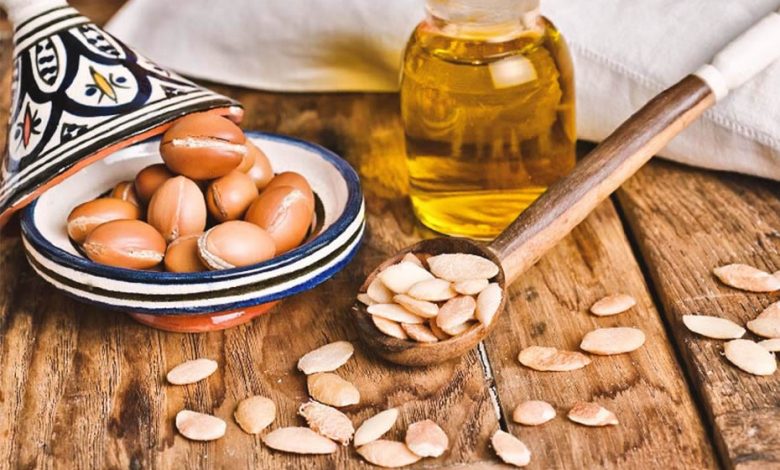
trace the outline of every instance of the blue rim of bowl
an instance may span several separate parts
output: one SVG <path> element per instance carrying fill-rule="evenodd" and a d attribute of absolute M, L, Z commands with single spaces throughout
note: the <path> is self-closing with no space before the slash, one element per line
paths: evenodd
<path fill-rule="evenodd" d="M 158 284 L 194 284 L 235 279 L 251 274 L 257 274 L 274 270 L 306 257 L 328 245 L 352 223 L 358 215 L 362 206 L 363 196 L 358 175 L 348 162 L 333 152 L 319 145 L 292 137 L 258 131 L 245 131 L 247 138 L 260 138 L 292 145 L 318 154 L 337 169 L 345 181 L 348 196 L 343 213 L 325 231 L 306 243 L 288 252 L 264 262 L 248 266 L 223 270 L 192 273 L 178 273 L 137 270 L 113 267 L 96 263 L 86 258 L 72 254 L 50 243 L 40 232 L 34 222 L 34 214 L 38 201 L 37 199 L 27 206 L 21 218 L 21 228 L 25 235 L 40 251 L 62 266 L 116 280 L 138 283 L 151 282 Z M 162 138 L 158 136 L 135 145 L 158 141 Z M 122 151 L 128 151 L 135 146 L 130 146 Z"/>

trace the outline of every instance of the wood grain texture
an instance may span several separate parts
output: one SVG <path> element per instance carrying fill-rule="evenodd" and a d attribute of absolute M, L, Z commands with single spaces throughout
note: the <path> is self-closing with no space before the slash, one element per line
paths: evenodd
<path fill-rule="evenodd" d="M 780 293 L 768 294 L 747 293 L 722 285 L 712 274 L 713 268 L 730 263 L 745 263 L 770 272 L 780 270 L 780 187 L 779 183 L 720 173 L 699 171 L 678 165 L 660 162 L 649 165 L 619 191 L 619 200 L 663 306 L 663 312 L 694 383 L 727 464 L 735 468 L 780 468 L 780 374 L 766 377 L 751 376 L 730 365 L 722 356 L 723 342 L 700 337 L 688 331 L 680 321 L 683 314 L 706 314 L 730 319 L 743 325 L 770 303 L 780 300 Z"/>
<path fill-rule="evenodd" d="M 580 160 L 570 174 L 552 184 L 545 193 L 530 206 L 491 243 L 490 247 L 502 261 L 505 276 L 510 283 L 538 260 L 543 254 L 560 240 L 602 201 L 611 194 L 675 136 L 715 103 L 715 98 L 709 87 L 698 77 L 688 76 L 652 99 L 615 130 L 593 150 Z"/>
<path fill-rule="evenodd" d="M 558 418 L 537 428 L 512 424 L 511 429 L 542 460 L 532 460 L 531 468 L 715 468 L 716 464 L 713 451 L 661 322 L 623 232 L 621 224 L 611 202 L 606 202 L 510 287 L 508 309 L 486 344 L 504 415 L 511 421 L 512 410 L 524 400 L 546 400 L 556 408 Z M 641 329 L 648 337 L 643 347 L 632 353 L 613 356 L 591 356 L 593 362 L 583 369 L 569 372 L 539 372 L 520 366 L 517 356 L 521 349 L 534 345 L 577 351 L 583 336 L 596 327 L 633 326 Z M 620 424 L 614 427 L 588 428 L 568 421 L 565 414 L 577 401 L 596 401 L 617 414 Z M 627 293 L 637 299 L 637 307 L 611 317 L 597 317 L 588 311 L 592 304 L 608 294 Z"/>

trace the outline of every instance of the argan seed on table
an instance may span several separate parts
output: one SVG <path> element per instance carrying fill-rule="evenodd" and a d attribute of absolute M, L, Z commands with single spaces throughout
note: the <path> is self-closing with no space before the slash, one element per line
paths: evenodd
<path fill-rule="evenodd" d="M 706 337 L 717 339 L 734 339 L 742 337 L 746 330 L 737 324 L 727 319 L 704 315 L 683 315 L 682 320 L 685 326 L 691 331 Z"/>
<path fill-rule="evenodd" d="M 297 365 L 298 369 L 307 375 L 322 372 L 331 372 L 337 369 L 346 363 L 352 356 L 354 352 L 354 347 L 349 341 L 337 341 L 322 346 L 307 353 L 300 358 Z"/>
<path fill-rule="evenodd" d="M 81 244 L 85 241 L 87 237 L 95 228 L 104 223 L 115 220 L 132 219 L 138 219 L 142 216 L 138 206 L 127 201 L 115 198 L 98 198 L 81 204 L 75 207 L 70 213 L 67 218 L 67 232 L 69 237 L 77 244 Z"/>
<path fill-rule="evenodd" d="M 397 408 L 391 408 L 383 411 L 364 421 L 358 428 L 354 435 L 354 446 L 358 447 L 378 439 L 392 428 L 398 418 L 399 412 Z"/>
<path fill-rule="evenodd" d="M 437 325 L 444 331 L 449 334 L 455 334 L 456 328 L 465 323 L 473 319 L 476 308 L 476 302 L 472 296 L 459 296 L 449 300 L 440 307 L 436 320 Z"/>
<path fill-rule="evenodd" d="M 183 436 L 191 440 L 200 441 L 209 441 L 218 439 L 224 436 L 226 429 L 226 423 L 221 419 L 211 415 L 200 413 L 185 409 L 177 413 L 175 420 L 176 427 Z"/>
<path fill-rule="evenodd" d="M 594 315 L 601 316 L 609 316 L 618 314 L 626 311 L 636 305 L 636 301 L 632 296 L 625 294 L 614 294 L 601 299 L 592 305 L 590 310 Z"/>
<path fill-rule="evenodd" d="M 265 435 L 262 439 L 265 445 L 276 450 L 289 453 L 302 454 L 330 454 L 338 451 L 338 445 L 331 440 L 306 427 L 285 427 L 278 428 Z"/>
<path fill-rule="evenodd" d="M 458 295 L 452 288 L 452 284 L 448 281 L 434 278 L 422 281 L 415 284 L 411 287 L 407 293 L 407 295 L 419 300 L 434 302 L 445 301 L 450 299 Z"/>
<path fill-rule="evenodd" d="M 753 292 L 772 292 L 780 290 L 780 278 L 771 274 L 748 265 L 740 264 L 730 264 L 713 269 L 713 273 L 720 281 L 729 286 L 742 290 Z"/>
<path fill-rule="evenodd" d="M 780 338 L 780 318 L 765 317 L 763 318 L 757 318 L 747 322 L 746 326 L 752 333 L 765 338 Z"/>
<path fill-rule="evenodd" d="M 282 254 L 300 245 L 304 240 L 311 226 L 313 214 L 313 207 L 309 203 L 304 193 L 296 188 L 288 186 L 267 188 L 250 204 L 243 219 L 265 229 L 274 241 L 277 254 Z"/>
<path fill-rule="evenodd" d="M 386 287 L 397 294 L 406 294 L 412 286 L 421 281 L 433 279 L 433 275 L 423 268 L 413 263 L 403 261 L 399 263 L 386 268 L 377 275 Z"/>
<path fill-rule="evenodd" d="M 427 343 L 434 343 L 439 341 L 438 337 L 436 336 L 426 324 L 410 324 L 402 323 L 401 326 L 405 333 L 412 339 L 418 342 Z"/>
<path fill-rule="evenodd" d="M 166 378 L 169 383 L 176 385 L 182 385 L 195 383 L 208 377 L 214 373 L 218 367 L 218 363 L 213 360 L 205 358 L 201 358 L 183 362 L 173 368 L 167 373 Z"/>
<path fill-rule="evenodd" d="M 458 282 L 476 279 L 490 279 L 497 275 L 499 271 L 498 266 L 490 260 L 480 256 L 470 254 L 458 253 L 444 254 L 429 257 L 427 261 L 431 272 L 438 278 L 453 282 Z"/>
<path fill-rule="evenodd" d="M 642 346 L 645 341 L 645 336 L 642 331 L 636 328 L 626 327 L 614 327 L 612 328 L 600 328 L 587 333 L 584 337 L 580 345 L 581 349 L 593 354 L 604 355 L 612 355 L 626 353 L 634 351 Z"/>
<path fill-rule="evenodd" d="M 172 241 L 181 236 L 199 234 L 203 232 L 206 226 L 207 216 L 206 204 L 202 192 L 196 183 L 183 176 L 177 176 L 166 181 L 159 187 L 150 200 L 147 213 L 147 221 L 159 231 L 168 242 Z"/>
<path fill-rule="evenodd" d="M 234 414 L 234 418 L 243 431 L 249 434 L 256 434 L 264 430 L 275 420 L 276 414 L 276 407 L 274 402 L 267 397 L 259 396 L 253 396 L 242 400 L 238 404 Z"/>
<path fill-rule="evenodd" d="M 412 313 L 400 305 L 396 304 L 375 304 L 367 307 L 367 312 L 372 315 L 387 319 L 395 322 L 402 323 L 417 324 L 424 323 L 425 319 Z"/>
<path fill-rule="evenodd" d="M 310 401 L 301 405 L 298 410 L 298 414 L 302 416 L 306 421 L 309 427 L 316 432 L 343 445 L 348 445 L 355 431 L 351 421 L 348 417 L 338 410 L 332 407 L 314 401 Z"/>
<path fill-rule="evenodd" d="M 573 351 L 565 351 L 559 350 L 553 347 L 531 346 L 522 350 L 519 354 L 518 359 L 521 364 L 532 369 L 540 371 L 570 371 L 580 369 L 590 364 L 591 360 L 585 355 L 579 352 Z"/>
<path fill-rule="evenodd" d="M 439 311 L 439 307 L 434 303 L 416 299 L 410 296 L 403 294 L 398 294 L 393 297 L 393 301 L 403 307 L 410 312 L 418 316 L 425 318 L 431 318 L 436 317 Z"/>
<path fill-rule="evenodd" d="M 252 203 L 258 196 L 258 190 L 250 177 L 239 171 L 233 171 L 211 182 L 208 187 L 205 198 L 209 214 L 220 222 L 242 218 L 244 214 Z"/>
<path fill-rule="evenodd" d="M 334 373 L 318 373 L 307 376 L 307 386 L 309 394 L 312 398 L 324 404 L 336 407 L 343 407 L 358 404 L 360 400 L 360 393 L 354 385 Z"/>
<path fill-rule="evenodd" d="M 493 435 L 491 439 L 491 444 L 496 453 L 505 463 L 519 467 L 527 466 L 530 462 L 531 458 L 531 453 L 527 446 L 521 441 L 512 435 L 501 430 L 497 430 Z"/>
<path fill-rule="evenodd" d="M 189 114 L 177 120 L 162 136 L 160 147 L 160 153 L 167 167 L 173 172 L 195 180 L 207 180 L 222 177 L 238 167 L 247 151 L 245 144 L 246 139 L 240 128 L 226 118 L 207 113 Z"/>
<path fill-rule="evenodd" d="M 414 464 L 422 458 L 415 454 L 403 443 L 395 441 L 383 440 L 375 440 L 357 448 L 357 453 L 363 457 L 368 462 L 374 465 L 387 468 L 395 468 Z"/>
<path fill-rule="evenodd" d="M 737 367 L 748 373 L 755 375 L 772 375 L 777 369 L 777 362 L 774 354 L 753 341 L 742 339 L 735 339 L 724 344 L 724 354 L 727 360 Z"/>
<path fill-rule="evenodd" d="M 379 331 L 380 331 L 386 335 L 399 339 L 408 339 L 408 336 L 403 329 L 399 323 L 375 315 L 371 315 L 372 321 Z"/>
<path fill-rule="evenodd" d="M 213 270 L 222 269 L 227 269 L 255 264 L 272 258 L 275 253 L 275 245 L 273 239 L 261 228 L 246 221 L 228 221 L 213 227 L 199 237 L 198 242 L 199 255 L 204 264 Z"/>
<path fill-rule="evenodd" d="M 82 247 L 88 258 L 94 262 L 116 267 L 132 269 L 147 269 L 157 266 L 163 259 L 166 248 L 165 240 L 153 226 L 139 220 L 115 220 L 103 224 L 94 229 L 86 239 Z"/>
<path fill-rule="evenodd" d="M 503 292 L 500 286 L 496 283 L 491 283 L 480 292 L 476 300 L 476 308 L 475 317 L 481 323 L 486 326 L 490 325 L 498 312 L 502 301 Z"/>
<path fill-rule="evenodd" d="M 164 264 L 167 271 L 183 273 L 188 272 L 200 272 L 209 270 L 201 260 L 198 253 L 198 241 L 200 234 L 189 235 L 178 238 L 169 244 L 165 253 Z"/>
<path fill-rule="evenodd" d="M 571 408 L 567 416 L 572 421 L 587 426 L 596 427 L 619 424 L 617 417 L 610 411 L 596 403 L 590 402 L 579 402 Z"/>
<path fill-rule="evenodd" d="M 552 405 L 544 401 L 534 400 L 530 400 L 521 403 L 513 410 L 513 421 L 527 426 L 535 426 L 543 424 L 555 418 L 556 412 Z"/>
<path fill-rule="evenodd" d="M 421 457 L 439 457 L 446 451 L 449 445 L 449 441 L 445 432 L 432 420 L 428 419 L 413 423 L 409 426 L 406 432 L 405 439 L 406 446 L 415 454 Z"/>

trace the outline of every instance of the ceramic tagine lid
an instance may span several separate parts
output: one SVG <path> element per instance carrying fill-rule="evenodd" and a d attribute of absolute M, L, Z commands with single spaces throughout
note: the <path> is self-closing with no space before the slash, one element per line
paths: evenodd
<path fill-rule="evenodd" d="M 203 88 L 153 63 L 95 25 L 61 0 L 0 0 L 14 26 L 14 43 L 11 105 L 6 148 L 0 170 L 0 228 L 13 212 L 27 204 L 47 188 L 87 165 L 121 148 L 164 131 L 170 122 L 183 115 L 194 112 L 211 111 L 240 121 L 242 111 L 237 102 Z"/>

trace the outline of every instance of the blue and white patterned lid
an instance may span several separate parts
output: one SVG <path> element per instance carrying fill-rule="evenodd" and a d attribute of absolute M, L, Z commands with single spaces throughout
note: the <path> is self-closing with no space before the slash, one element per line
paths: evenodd
<path fill-rule="evenodd" d="M 104 31 L 61 0 L 35 0 L 24 2 L 23 10 L 8 12 L 15 23 L 12 92 L 6 149 L 0 170 L 0 227 L 12 213 L 27 204 L 48 187 L 66 176 L 120 148 L 164 131 L 170 122 L 185 114 L 207 111 L 233 117 L 240 116 L 241 110 L 236 101 L 208 90 L 150 61 Z"/>

